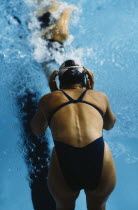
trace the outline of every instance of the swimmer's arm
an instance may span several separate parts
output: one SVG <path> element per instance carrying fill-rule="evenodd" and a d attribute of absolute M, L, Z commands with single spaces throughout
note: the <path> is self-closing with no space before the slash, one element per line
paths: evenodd
<path fill-rule="evenodd" d="M 51 38 L 62 43 L 68 38 L 68 29 L 69 21 L 71 14 L 73 10 L 73 6 L 69 6 L 71 7 L 66 8 L 61 15 L 57 22 L 55 26 L 52 30 L 52 36 Z"/>
<path fill-rule="evenodd" d="M 31 121 L 30 125 L 33 133 L 37 136 L 41 136 L 46 130 L 48 126 L 48 123 L 46 118 L 43 112 L 43 100 L 41 99 L 38 105 L 38 107 L 37 111 L 34 116 L 32 120 Z"/>
<path fill-rule="evenodd" d="M 106 95 L 105 94 L 106 106 L 106 111 L 104 116 L 104 120 L 103 129 L 108 130 L 112 129 L 113 128 L 116 121 L 116 117 L 112 111 L 110 107 L 110 104 L 108 99 Z"/>

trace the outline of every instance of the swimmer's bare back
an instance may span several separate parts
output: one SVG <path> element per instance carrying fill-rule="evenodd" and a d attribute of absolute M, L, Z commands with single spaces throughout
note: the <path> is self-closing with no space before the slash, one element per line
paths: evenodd
<path fill-rule="evenodd" d="M 114 126 L 115 120 L 115 116 L 111 110 L 107 96 L 101 92 L 92 90 L 88 90 L 83 99 L 84 100 L 94 105 L 100 109 L 104 115 L 104 118 L 102 118 L 95 108 L 87 104 L 81 103 L 70 104 L 57 111 L 52 118 L 50 126 L 52 133 L 53 139 L 58 142 L 58 141 L 75 147 L 80 147 L 82 148 L 89 144 L 93 142 L 97 139 L 102 136 L 102 132 L 103 128 L 109 130 Z M 85 190 L 87 201 L 87 205 L 89 210 L 105 210 L 105 203 L 108 197 L 113 190 L 115 186 L 116 180 L 116 175 L 114 163 L 110 150 L 106 142 L 104 142 L 104 151 L 102 171 L 100 181 L 96 189 L 91 191 Z M 51 193 L 56 201 L 57 209 L 74 209 L 75 205 L 75 201 L 79 194 L 79 191 L 74 191 L 67 185 L 60 168 L 59 164 L 55 150 L 53 150 L 49 172 L 48 181 L 49 189 Z M 47 119 L 50 113 L 62 104 L 67 102 L 68 100 L 62 91 L 57 90 L 42 97 L 40 101 L 38 106 L 38 110 L 32 121 L 32 129 L 36 135 L 40 135 L 44 132 L 48 125 Z M 76 99 L 83 93 L 84 89 L 78 88 L 73 89 L 64 89 L 64 92 L 68 94 L 71 98 Z"/>
<path fill-rule="evenodd" d="M 83 99 L 85 101 L 89 102 L 97 107 L 103 112 L 104 116 L 104 120 L 94 107 L 89 106 L 88 104 L 80 103 L 70 104 L 64 107 L 55 113 L 51 121 L 50 127 L 52 132 L 53 138 L 54 140 L 63 142 L 77 147 L 81 147 L 85 146 L 93 141 L 99 137 L 101 137 L 103 128 L 107 130 L 111 129 L 113 126 L 115 121 L 115 117 L 110 108 L 109 102 L 106 95 L 101 92 L 92 90 L 88 90 Z M 46 120 L 51 112 L 64 103 L 69 101 L 62 92 L 57 90 L 42 97 L 39 103 L 38 108 L 38 112 L 41 111 L 45 121 L 45 125 L 43 129 L 41 127 L 40 133 L 44 132 L 46 127 L 48 126 L 48 122 Z M 84 91 L 84 89 L 67 89 L 63 91 L 65 91 L 68 95 L 74 99 L 77 99 Z M 76 141 L 76 137 L 78 137 L 77 139 Z"/>

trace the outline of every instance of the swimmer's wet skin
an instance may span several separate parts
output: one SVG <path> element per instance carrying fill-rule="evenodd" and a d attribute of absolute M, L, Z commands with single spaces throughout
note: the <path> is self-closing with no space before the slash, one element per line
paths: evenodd
<path fill-rule="evenodd" d="M 40 25 L 42 29 L 45 29 L 49 27 L 49 26 L 53 26 L 57 23 L 58 19 L 54 18 L 50 12 L 49 11 L 43 14 L 43 15 L 38 17 L 39 22 L 40 20 Z M 59 47 L 55 49 L 56 51 L 60 50 L 61 47 L 63 47 L 63 42 L 60 42 L 60 41 L 53 38 L 52 37 L 51 39 L 49 34 L 46 38 L 46 34 L 43 38 L 47 41 L 48 41 L 48 49 L 51 48 L 56 48 L 54 47 L 55 45 L 53 44 L 57 42 L 61 45 L 57 46 Z"/>
<path fill-rule="evenodd" d="M 65 96 L 66 96 L 69 101 L 66 102 L 57 107 L 56 106 L 56 110 L 55 108 L 49 115 L 48 118 L 48 124 L 50 128 L 50 124 L 53 116 L 58 110 L 67 105 L 73 103 L 84 103 L 89 105 L 93 107 L 100 113 L 102 117 L 104 117 L 102 112 L 99 108 L 92 104 L 86 101 L 82 100 L 87 91 L 87 90 L 84 91 L 77 100 L 75 100 L 72 98 L 62 90 L 61 90 Z"/>
<path fill-rule="evenodd" d="M 116 175 L 114 163 L 111 153 L 107 144 L 103 139 L 102 132 L 103 128 L 107 130 L 111 129 L 114 125 L 116 118 L 110 108 L 109 102 L 106 96 L 102 92 L 91 90 L 93 89 L 94 79 L 92 72 L 84 68 L 83 66 L 72 60 L 68 60 L 62 64 L 59 70 L 59 73 L 55 72 L 51 75 L 50 87 L 53 92 L 46 95 L 41 99 L 38 106 L 38 110 L 31 123 L 33 132 L 37 135 L 41 135 L 46 129 L 48 125 L 50 126 L 54 141 L 55 146 L 53 150 L 48 176 L 48 187 L 56 203 L 56 209 L 74 209 L 76 199 L 78 196 L 81 189 L 84 189 L 86 196 L 88 210 L 105 210 L 106 200 L 114 189 L 116 182 Z M 55 83 L 55 78 L 58 73 L 59 77 L 60 85 L 61 90 L 57 90 Z M 89 76 L 88 77 L 85 82 L 85 76 Z M 54 85 L 52 86 L 52 81 Z"/>
<path fill-rule="evenodd" d="M 38 16 L 38 20 L 40 21 L 40 25 L 42 30 L 42 38 L 47 40 L 50 41 L 55 41 L 61 44 L 68 38 L 68 26 L 71 13 L 73 9 L 74 8 L 70 6 L 66 8 L 65 9 L 62 13 L 61 13 L 59 18 L 55 18 L 53 14 L 53 13 L 58 11 L 59 7 L 60 6 L 57 6 L 53 5 L 50 10 L 43 13 L 43 14 Z"/>

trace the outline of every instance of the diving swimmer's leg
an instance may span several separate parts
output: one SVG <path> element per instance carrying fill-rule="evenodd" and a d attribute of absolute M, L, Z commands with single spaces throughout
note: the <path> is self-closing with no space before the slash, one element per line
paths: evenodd
<path fill-rule="evenodd" d="M 79 191 L 73 191 L 66 183 L 61 171 L 56 154 L 56 152 L 54 148 L 53 150 L 50 165 L 50 167 L 48 173 L 48 187 L 50 192 L 54 199 L 56 203 L 56 209 L 59 210 L 74 210 L 75 208 L 75 202 L 79 194 Z"/>
<path fill-rule="evenodd" d="M 73 6 L 71 6 L 69 7 L 63 11 L 63 12 L 60 17 L 55 26 L 52 30 L 52 32 L 51 30 L 52 34 L 51 39 L 52 39 L 61 43 L 62 43 L 67 39 L 68 35 L 68 26 L 71 13 L 73 9 Z"/>
<path fill-rule="evenodd" d="M 91 191 L 85 190 L 86 195 L 87 205 L 88 210 L 106 210 L 106 202 L 109 196 L 114 189 L 116 184 L 116 172 L 114 162 L 110 151 L 108 146 L 106 142 L 105 141 L 104 154 L 103 163 L 103 167 L 100 181 L 98 186 L 95 190 Z"/>
<path fill-rule="evenodd" d="M 55 51 L 56 54 L 56 50 L 57 51 L 61 53 L 63 49 L 63 45 L 64 41 L 68 38 L 68 28 L 69 20 L 71 13 L 73 9 L 73 6 L 69 6 L 71 7 L 66 8 L 61 15 L 59 19 L 55 25 L 51 30 L 47 31 L 47 29 L 42 31 L 44 32 L 42 34 L 43 39 L 47 39 L 50 33 L 50 39 L 53 41 L 58 43 L 57 48 Z M 50 69 L 49 68 L 48 63 L 47 61 L 42 63 L 42 66 L 46 74 L 46 78 L 47 76 L 48 80 L 51 73 Z M 54 48 L 52 52 L 52 53 L 54 52 Z M 56 8 L 52 8 L 53 10 Z M 53 62 L 55 62 L 54 59 Z M 59 48 L 58 46 L 59 44 Z M 50 40 L 49 41 L 50 43 Z"/>

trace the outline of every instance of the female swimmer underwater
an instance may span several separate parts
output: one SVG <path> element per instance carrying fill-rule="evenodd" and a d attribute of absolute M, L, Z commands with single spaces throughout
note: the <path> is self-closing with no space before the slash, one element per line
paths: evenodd
<path fill-rule="evenodd" d="M 50 78 L 50 87 L 52 92 L 43 96 L 40 100 L 37 111 L 31 122 L 32 131 L 38 136 L 43 134 L 49 124 L 51 130 L 55 146 L 53 149 L 50 166 L 48 174 L 48 187 L 56 203 L 56 208 L 64 210 L 68 209 L 73 210 L 75 207 L 75 202 L 81 189 L 84 189 L 86 196 L 88 210 L 106 210 L 106 201 L 116 185 L 116 174 L 114 162 L 109 148 L 103 137 L 103 129 L 108 130 L 112 129 L 116 120 L 115 116 L 111 110 L 107 96 L 101 92 L 93 90 L 94 82 L 94 78 L 92 72 L 84 68 L 84 67 L 73 60 L 68 60 L 62 64 L 58 71 L 53 72 Z M 59 76 L 60 90 L 58 90 L 55 79 L 57 75 Z"/>

